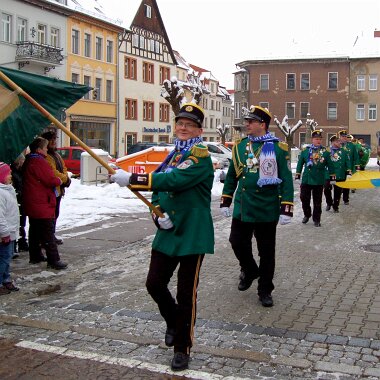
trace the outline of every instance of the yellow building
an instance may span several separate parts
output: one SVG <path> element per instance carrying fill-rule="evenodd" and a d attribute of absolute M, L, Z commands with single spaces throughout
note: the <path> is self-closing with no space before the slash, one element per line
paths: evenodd
<path fill-rule="evenodd" d="M 66 111 L 66 126 L 88 146 L 105 150 L 115 156 L 118 128 L 118 109 L 117 105 L 118 83 L 118 45 L 119 35 L 126 31 L 117 22 L 99 14 L 77 12 L 68 17 L 67 24 L 67 80 L 88 85 L 93 88 L 85 97 Z M 76 144 L 65 135 L 62 142 L 64 146 Z"/>

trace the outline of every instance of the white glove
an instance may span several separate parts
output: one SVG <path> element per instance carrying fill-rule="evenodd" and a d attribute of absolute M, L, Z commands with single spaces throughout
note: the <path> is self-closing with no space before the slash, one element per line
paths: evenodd
<path fill-rule="evenodd" d="M 330 181 L 331 186 L 332 185 L 335 185 L 337 183 L 335 182 L 337 181 L 334 180 Z"/>
<path fill-rule="evenodd" d="M 164 217 L 159 217 L 157 220 L 159 225 L 161 229 L 167 230 L 173 228 L 171 227 L 175 227 L 170 219 L 169 215 L 165 212 L 164 215 Z"/>
<path fill-rule="evenodd" d="M 221 210 L 221 214 L 225 217 L 231 217 L 231 212 L 229 207 L 221 207 L 220 210 Z"/>
<path fill-rule="evenodd" d="M 279 218 L 279 221 L 280 225 L 285 225 L 290 223 L 292 218 L 291 216 L 281 214 Z"/>
<path fill-rule="evenodd" d="M 120 187 L 128 186 L 130 182 L 130 178 L 132 174 L 132 173 L 124 171 L 125 170 L 119 169 L 118 169 L 115 174 L 111 175 L 110 177 L 110 181 L 112 182 L 116 182 Z"/>
<path fill-rule="evenodd" d="M 352 175 L 348 174 L 346 177 L 346 179 L 348 179 L 352 178 Z"/>

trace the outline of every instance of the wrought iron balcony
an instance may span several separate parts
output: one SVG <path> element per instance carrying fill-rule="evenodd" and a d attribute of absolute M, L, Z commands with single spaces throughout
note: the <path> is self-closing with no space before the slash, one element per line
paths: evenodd
<path fill-rule="evenodd" d="M 60 65 L 63 58 L 62 52 L 63 48 L 58 48 L 54 46 L 43 44 L 38 43 L 31 41 L 16 42 L 17 47 L 16 52 L 16 61 L 19 62 L 19 68 L 29 63 L 36 63 L 45 66 L 45 71 L 49 71 L 53 67 L 56 65 Z"/>

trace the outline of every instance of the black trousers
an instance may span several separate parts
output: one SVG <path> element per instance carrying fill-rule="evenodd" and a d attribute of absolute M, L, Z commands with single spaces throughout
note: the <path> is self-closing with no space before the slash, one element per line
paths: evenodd
<path fill-rule="evenodd" d="M 197 289 L 199 281 L 199 276 L 204 254 L 172 257 L 158 251 L 152 250 L 149 270 L 147 278 L 146 285 L 148 292 L 157 304 L 160 312 L 166 323 L 169 328 L 175 328 L 176 332 L 174 342 L 174 351 L 179 352 L 190 353 L 190 349 L 193 345 L 194 329 L 196 318 Z M 178 265 L 177 286 L 176 302 L 168 288 L 168 285 L 173 274 Z"/>
<path fill-rule="evenodd" d="M 329 184 L 328 186 L 327 183 L 324 187 L 324 193 L 327 205 L 332 206 L 334 210 L 338 210 L 339 208 L 340 200 L 342 192 L 342 188 L 338 186 Z M 332 189 L 333 191 L 333 196 L 332 193 Z"/>
<path fill-rule="evenodd" d="M 56 242 L 55 243 L 54 232 L 55 219 L 39 219 L 29 218 L 29 257 L 31 261 L 38 261 L 43 255 L 40 248 L 44 248 L 46 251 L 47 260 L 49 264 L 53 264 L 59 261 L 60 259 Z"/>
<path fill-rule="evenodd" d="M 343 189 L 342 188 L 342 192 L 343 196 L 342 195 L 343 201 L 344 203 L 348 203 L 349 201 L 349 199 L 350 189 L 345 189 L 347 188 Z"/>
<path fill-rule="evenodd" d="M 315 185 L 301 184 L 300 189 L 300 200 L 301 198 L 303 212 L 305 217 L 312 218 L 314 222 L 320 222 L 321 218 L 322 210 L 322 205 L 323 185 Z M 311 208 L 311 196 L 313 199 L 313 211 Z"/>
<path fill-rule="evenodd" d="M 249 275 L 255 276 L 259 276 L 258 283 L 258 295 L 271 294 L 274 288 L 273 280 L 275 269 L 275 254 L 276 234 L 277 222 L 255 223 L 244 222 L 233 217 L 231 227 L 231 231 L 229 241 L 243 271 Z M 258 253 L 260 260 L 258 266 L 253 256 L 252 243 L 253 236 L 255 237 L 257 246 Z"/>

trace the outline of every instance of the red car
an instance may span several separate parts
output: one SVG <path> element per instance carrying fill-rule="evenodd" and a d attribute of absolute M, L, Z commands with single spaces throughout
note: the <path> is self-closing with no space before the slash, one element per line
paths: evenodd
<path fill-rule="evenodd" d="M 80 175 L 80 166 L 81 154 L 86 151 L 81 147 L 77 146 L 71 146 L 69 147 L 65 147 L 57 148 L 57 153 L 60 154 L 63 160 L 68 171 L 73 173 L 75 175 Z"/>
<path fill-rule="evenodd" d="M 86 151 L 82 147 L 78 146 L 72 146 L 66 147 L 57 148 L 57 153 L 60 154 L 63 160 L 68 171 L 73 173 L 73 175 L 78 176 L 80 175 L 80 170 L 81 154 Z M 116 161 L 113 157 L 109 156 L 108 161 L 109 165 L 115 169 L 119 168 L 115 165 Z"/>

